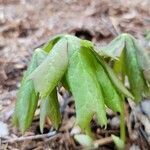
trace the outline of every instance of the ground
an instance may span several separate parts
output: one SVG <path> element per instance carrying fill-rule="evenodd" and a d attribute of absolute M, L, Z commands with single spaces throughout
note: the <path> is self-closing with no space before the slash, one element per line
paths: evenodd
<path fill-rule="evenodd" d="M 0 0 L 0 126 L 5 126 L 6 130 L 4 134 L 6 134 L 5 138 L 2 138 L 2 144 L 0 144 L 0 149 L 21 149 L 25 150 L 34 149 L 38 150 L 41 149 L 83 149 L 74 139 L 71 132 L 79 132 L 78 129 L 74 129 L 73 127 L 75 120 L 75 113 L 73 99 L 72 97 L 65 96 L 66 92 L 62 88 L 59 98 L 63 106 L 64 99 L 67 99 L 67 104 L 63 109 L 63 122 L 59 130 L 57 135 L 52 138 L 45 137 L 32 140 L 16 141 L 9 143 L 3 143 L 3 141 L 8 140 L 22 136 L 20 132 L 11 124 L 11 118 L 16 100 L 17 91 L 24 71 L 26 69 L 35 48 L 39 47 L 54 35 L 61 33 L 66 33 L 73 34 L 81 38 L 91 40 L 98 45 L 103 45 L 107 43 L 120 33 L 126 32 L 130 33 L 140 40 L 143 45 L 145 45 L 144 37 L 147 31 L 150 30 L 150 10 L 149 8 L 150 4 L 149 0 L 137 0 L 133 1 L 127 0 L 126 1 L 120 0 L 111 0 L 113 1 L 105 0 L 64 0 L 60 1 L 56 0 Z M 108 114 L 110 122 L 107 130 L 101 129 L 94 121 L 92 124 L 92 130 L 97 133 L 97 138 L 101 140 L 110 136 L 111 133 L 118 134 L 119 131 L 117 122 L 118 118 L 112 113 Z M 131 131 L 130 124 L 129 122 L 127 125 L 128 133 L 128 137 L 126 149 L 148 149 L 148 140 L 143 138 L 139 132 Z M 39 116 L 38 118 L 39 111 L 37 110 L 35 118 L 31 128 L 24 136 L 32 136 L 34 137 L 40 134 L 38 120 L 39 122 Z M 101 149 L 114 149 L 112 142 L 109 143 L 105 142 L 101 147 Z M 127 120 L 130 122 L 131 110 L 127 109 Z M 45 134 L 49 131 L 50 127 L 45 127 Z M 132 133 L 135 137 L 130 137 Z M 146 48 L 149 49 L 148 45 Z M 140 130 L 145 131 L 140 128 Z"/>

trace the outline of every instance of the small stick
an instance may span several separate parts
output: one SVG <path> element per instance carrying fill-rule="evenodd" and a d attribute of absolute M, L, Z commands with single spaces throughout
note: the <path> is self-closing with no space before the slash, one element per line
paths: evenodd
<path fill-rule="evenodd" d="M 99 146 L 105 145 L 113 142 L 113 141 L 112 137 L 105 137 L 107 138 L 103 138 L 99 140 L 96 140 L 94 143 L 95 146 L 96 144 L 97 148 Z"/>
<path fill-rule="evenodd" d="M 51 132 L 47 134 L 38 135 L 32 136 L 23 137 L 15 138 L 3 141 L 1 142 L 4 143 L 11 143 L 25 141 L 29 140 L 33 140 L 43 138 L 48 138 L 53 139 L 59 136 L 61 134 L 57 134 L 56 131 L 52 131 L 54 132 Z"/>

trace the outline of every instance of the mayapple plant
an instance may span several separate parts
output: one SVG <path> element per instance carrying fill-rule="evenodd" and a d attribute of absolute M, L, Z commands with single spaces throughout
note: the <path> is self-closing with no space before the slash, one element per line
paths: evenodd
<path fill-rule="evenodd" d="M 101 48 L 97 51 L 98 54 L 105 57 L 113 69 L 118 76 L 119 77 L 121 77 L 123 84 L 127 84 L 125 80 L 127 76 L 127 83 L 128 81 L 130 91 L 134 97 L 134 102 L 139 103 L 142 99 L 144 97 L 150 97 L 150 53 L 142 47 L 134 37 L 129 34 L 125 33 L 123 33 L 117 37 L 111 42 L 107 45 Z M 124 115 L 123 106 L 122 109 L 120 120 L 120 130 L 121 138 L 125 143 L 125 136 Z M 113 139 L 116 145 L 117 146 L 121 147 L 122 143 L 118 137 L 114 136 L 113 135 Z M 119 142 L 121 145 L 119 146 Z M 110 57 L 109 62 L 108 60 Z"/>
<path fill-rule="evenodd" d="M 125 76 L 126 78 L 127 76 L 130 87 L 130 90 L 134 97 L 136 102 L 140 102 L 142 99 L 142 97 L 146 97 L 150 96 L 149 85 L 150 87 L 150 56 L 149 52 L 144 50 L 138 43 L 136 39 L 132 36 L 128 34 L 121 34 L 115 39 L 105 47 L 102 48 L 100 52 L 109 57 L 110 56 L 111 60 L 113 57 L 113 68 L 116 73 L 121 75 L 123 82 L 125 82 Z"/>
<path fill-rule="evenodd" d="M 42 47 L 35 50 L 31 61 L 26 72 L 25 73 L 19 91 L 13 118 L 13 122 L 18 126 L 23 133 L 30 127 L 38 104 L 38 100 L 40 100 L 40 128 L 42 133 L 47 116 L 51 121 L 55 129 L 56 128 L 57 130 L 61 122 L 61 116 L 58 99 L 57 98 L 57 87 L 61 85 L 71 92 L 75 100 L 76 116 L 76 123 L 87 135 L 92 136 L 90 128 L 90 123 L 94 115 L 95 115 L 100 125 L 105 127 L 107 126 L 106 107 L 110 108 L 114 112 L 119 112 L 121 115 L 121 137 L 124 142 L 124 135 L 125 137 L 124 124 L 124 113 L 123 108 L 124 98 L 127 97 L 139 101 L 143 93 L 148 93 L 149 87 L 149 80 L 145 79 L 142 70 L 142 62 L 141 64 L 141 69 L 137 61 L 137 53 L 141 54 L 141 51 L 135 42 L 134 38 L 129 35 L 121 35 L 107 46 L 101 49 L 97 49 L 92 42 L 86 40 L 82 40 L 74 36 L 68 35 L 59 35 L 53 38 Z M 115 71 L 122 73 L 122 77 L 128 76 L 130 85 L 131 93 L 125 88 L 124 84 L 115 73 Z M 112 69 L 105 60 L 105 56 L 115 60 Z M 137 84 L 138 81 L 139 87 Z"/>

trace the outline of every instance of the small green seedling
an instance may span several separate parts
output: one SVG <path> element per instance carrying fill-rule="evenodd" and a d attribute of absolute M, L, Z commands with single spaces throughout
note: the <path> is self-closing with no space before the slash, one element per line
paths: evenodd
<path fill-rule="evenodd" d="M 105 127 L 107 126 L 106 106 L 115 112 L 119 112 L 121 115 L 121 135 L 125 136 L 124 125 L 124 113 L 123 109 L 124 97 L 128 97 L 137 100 L 141 99 L 141 94 L 148 90 L 148 84 L 141 71 L 139 65 L 137 65 L 136 53 L 138 53 L 134 47 L 137 46 L 133 37 L 126 35 L 121 35 L 106 47 L 101 50 L 96 49 L 94 45 L 89 41 L 80 39 L 74 36 L 68 35 L 58 35 L 45 44 L 44 46 L 35 50 L 32 59 L 24 76 L 18 94 L 13 120 L 23 133 L 29 128 L 32 122 L 39 99 L 40 101 L 40 128 L 42 133 L 47 116 L 52 122 L 54 126 L 57 130 L 61 122 L 61 115 L 57 95 L 57 87 L 61 85 L 73 94 L 75 100 L 76 116 L 76 124 L 79 125 L 83 132 L 92 137 L 92 134 L 90 128 L 90 123 L 94 115 L 96 116 L 99 124 Z M 123 78 L 126 74 L 128 76 L 131 88 L 131 93 L 126 89 L 122 82 L 115 74 L 112 68 L 106 63 L 104 58 L 106 56 L 116 60 L 114 66 L 114 70 L 123 74 Z M 136 85 L 138 80 L 140 87 Z M 123 66 L 127 63 L 126 67 Z M 122 138 L 123 142 L 124 138 Z"/>

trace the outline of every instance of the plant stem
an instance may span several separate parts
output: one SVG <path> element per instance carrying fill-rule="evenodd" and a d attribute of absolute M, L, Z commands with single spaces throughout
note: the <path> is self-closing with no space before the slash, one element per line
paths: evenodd
<path fill-rule="evenodd" d="M 124 101 L 125 97 L 123 96 L 122 95 L 122 100 L 120 102 L 121 107 L 120 120 L 120 136 L 123 142 L 125 143 L 126 141 L 126 136 L 125 123 L 125 114 Z M 125 82 L 125 76 L 123 72 L 121 78 L 122 76 L 122 81 L 124 85 Z"/>
<path fill-rule="evenodd" d="M 122 100 L 120 104 L 121 106 L 120 120 L 120 135 L 121 139 L 125 144 L 126 139 L 126 135 L 125 126 L 125 116 L 124 105 L 124 101 Z"/>

